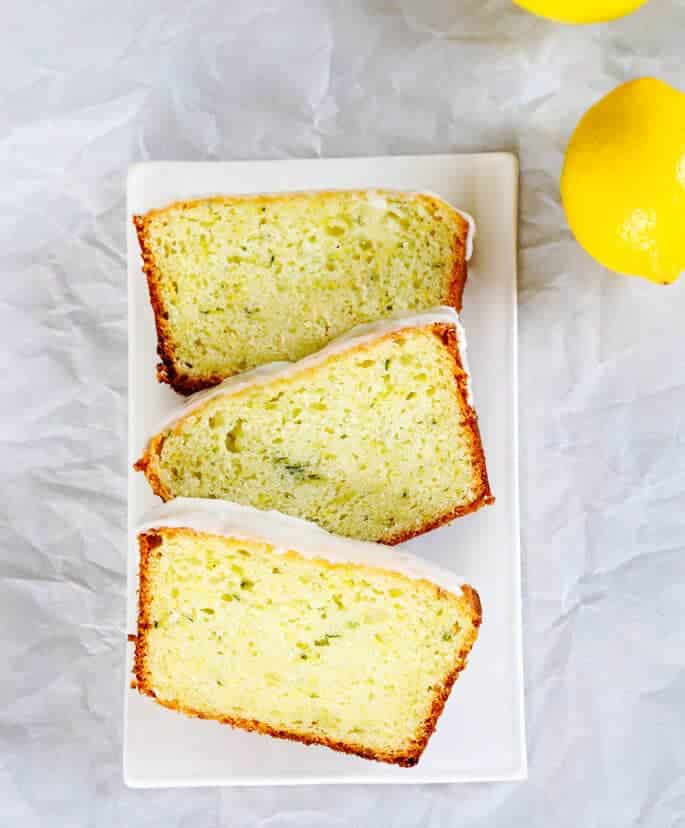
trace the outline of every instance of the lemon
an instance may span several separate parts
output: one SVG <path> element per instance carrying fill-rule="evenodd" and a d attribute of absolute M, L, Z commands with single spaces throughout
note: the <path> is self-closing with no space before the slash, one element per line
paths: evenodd
<path fill-rule="evenodd" d="M 563 23 L 583 24 L 605 22 L 630 14 L 646 3 L 648 0 L 513 0 L 517 5 L 540 16 Z"/>
<path fill-rule="evenodd" d="M 592 107 L 580 121 L 568 145 L 561 181 L 561 196 L 570 227 L 579 243 L 604 266 L 619 273 L 640 276 L 655 282 L 671 283 L 685 270 L 685 94 L 658 79 L 642 78 L 620 86 Z"/>

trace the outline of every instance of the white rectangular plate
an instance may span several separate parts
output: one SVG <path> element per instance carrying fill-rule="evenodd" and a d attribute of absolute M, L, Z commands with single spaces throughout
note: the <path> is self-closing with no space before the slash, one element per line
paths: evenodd
<path fill-rule="evenodd" d="M 137 552 L 135 529 L 143 513 L 157 502 L 143 476 L 130 469 L 161 418 L 179 399 L 168 386 L 156 383 L 156 336 L 131 215 L 178 200 L 214 194 L 381 187 L 434 192 L 476 217 L 476 246 L 464 300 L 463 318 L 468 336 L 471 371 L 495 505 L 408 543 L 412 550 L 456 571 L 480 591 L 485 619 L 467 669 L 455 685 L 439 724 L 418 766 L 406 770 L 330 751 L 235 730 L 214 722 L 191 719 L 161 707 L 129 688 L 133 645 L 129 645 L 125 712 L 124 777 L 131 787 L 319 783 L 412 783 L 522 779 L 526 774 L 522 668 L 517 427 L 516 236 L 518 167 L 515 157 L 505 154 L 483 154 L 264 162 L 212 163 L 151 163 L 133 168 L 128 181 L 129 371 L 129 463 L 128 632 L 136 629 Z"/>

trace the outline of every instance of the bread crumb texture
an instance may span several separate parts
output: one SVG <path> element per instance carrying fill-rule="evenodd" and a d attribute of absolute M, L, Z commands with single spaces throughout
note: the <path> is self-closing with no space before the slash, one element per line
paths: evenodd
<path fill-rule="evenodd" d="M 309 519 L 334 533 L 359 539 L 395 542 L 491 501 L 475 414 L 463 399 L 458 380 L 464 377 L 455 353 L 431 327 L 396 332 L 362 347 L 332 357 L 314 368 L 230 395 L 218 395 L 153 439 L 139 464 L 164 500 L 179 496 L 220 498 Z"/>
<path fill-rule="evenodd" d="M 476 637 L 481 612 L 476 595 L 469 587 L 465 597 L 453 595 L 426 581 L 414 581 L 402 575 L 352 564 L 335 565 L 302 557 L 294 551 L 279 555 L 270 544 L 197 533 L 184 529 L 160 529 L 153 545 L 141 539 L 141 605 L 136 663 L 138 688 L 163 704 L 199 716 L 218 719 L 234 725 L 309 742 L 317 742 L 365 756 L 406 764 L 414 764 L 428 739 L 450 689 Z"/>
<path fill-rule="evenodd" d="M 275 360 L 296 360 L 323 347 L 327 342 L 360 323 L 386 318 L 396 312 L 426 309 L 447 303 L 459 308 L 465 273 L 464 253 L 468 227 L 464 218 L 447 204 L 431 196 L 381 191 L 377 192 L 338 192 L 210 199 L 176 204 L 136 219 L 157 322 L 161 356 L 167 365 L 165 375 L 182 390 L 196 390 L 233 374 Z"/>

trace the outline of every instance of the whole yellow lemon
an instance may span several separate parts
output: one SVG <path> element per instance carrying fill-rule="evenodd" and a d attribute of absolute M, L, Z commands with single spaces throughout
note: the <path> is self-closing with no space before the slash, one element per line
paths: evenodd
<path fill-rule="evenodd" d="M 643 78 L 621 85 L 591 108 L 580 121 L 568 145 L 561 181 L 561 196 L 570 227 L 579 243 L 604 266 L 621 274 L 641 276 L 654 282 L 671 283 L 685 271 L 685 94 L 658 79 Z"/>
<path fill-rule="evenodd" d="M 537 15 L 563 23 L 582 24 L 606 22 L 630 14 L 646 3 L 648 0 L 513 0 L 517 5 Z"/>

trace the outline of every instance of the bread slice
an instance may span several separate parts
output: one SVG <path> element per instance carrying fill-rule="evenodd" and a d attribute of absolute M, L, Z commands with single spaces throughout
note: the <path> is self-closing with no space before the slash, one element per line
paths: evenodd
<path fill-rule="evenodd" d="M 161 508 L 146 524 L 139 536 L 140 559 L 139 610 L 135 654 L 136 689 L 165 706 L 193 716 L 216 720 L 233 726 L 405 766 L 415 765 L 425 748 L 457 676 L 464 668 L 482 619 L 478 594 L 452 574 L 398 550 L 336 538 L 303 521 L 218 501 L 180 499 Z"/>
<path fill-rule="evenodd" d="M 299 363 L 271 366 L 227 381 L 218 388 L 200 393 L 176 413 L 150 442 L 135 468 L 144 471 L 154 491 L 165 500 L 180 496 L 220 498 L 309 519 L 334 533 L 365 540 L 394 544 L 474 510 L 492 501 L 475 412 L 471 404 L 469 382 L 458 348 L 464 337 L 456 313 L 449 308 L 420 315 L 376 324 L 356 331 Z"/>
<path fill-rule="evenodd" d="M 459 310 L 467 272 L 470 220 L 434 195 L 375 190 L 220 197 L 181 202 L 134 217 L 157 328 L 160 364 L 157 376 L 184 394 L 217 384 L 226 377 L 275 360 L 296 360 L 323 347 L 327 342 L 360 323 L 386 318 L 394 312 L 450 305 Z"/>

